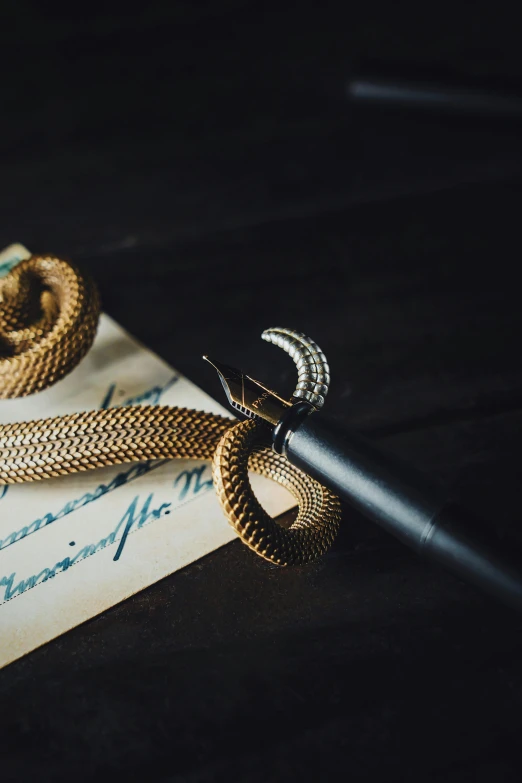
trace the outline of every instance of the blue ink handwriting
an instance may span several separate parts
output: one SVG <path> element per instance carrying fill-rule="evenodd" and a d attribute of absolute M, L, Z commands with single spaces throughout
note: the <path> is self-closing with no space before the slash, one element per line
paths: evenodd
<path fill-rule="evenodd" d="M 9 600 L 44 582 L 58 574 L 67 571 L 70 567 L 119 540 L 117 551 L 112 560 L 116 562 L 120 559 L 129 535 L 133 529 L 139 530 L 147 523 L 171 513 L 172 502 L 164 502 L 152 509 L 154 494 L 150 493 L 139 509 L 140 495 L 135 496 L 122 517 L 110 534 L 95 542 L 83 546 L 71 557 L 67 556 L 50 567 L 45 567 L 41 571 L 15 583 L 17 576 L 16 571 L 0 578 L 0 587 L 5 588 L 3 598 L 0 593 L 0 604 Z M 212 479 L 203 479 L 204 472 L 209 469 L 209 464 L 203 464 L 180 473 L 173 483 L 175 489 L 182 479 L 184 483 L 177 497 L 178 502 L 185 501 L 190 491 L 193 499 L 209 490 L 212 485 Z M 37 523 L 49 524 L 44 516 L 31 525 L 35 528 L 25 533 L 26 528 L 22 528 L 19 540 L 39 528 L 33 526 Z M 133 470 L 147 466 L 152 471 L 158 464 L 145 463 L 133 466 Z M 6 538 L 2 544 L 9 545 L 15 542 Z M 118 474 L 118 476 L 127 476 L 121 483 L 127 483 L 128 478 L 127 474 Z M 61 516 L 71 512 L 72 508 L 61 514 Z M 82 504 L 84 505 L 96 498 L 91 498 Z M 67 545 L 74 546 L 76 542 L 72 541 Z M 60 517 L 56 515 L 51 521 Z M 168 460 L 163 460 L 162 465 Z"/>
<path fill-rule="evenodd" d="M 179 380 L 179 376 L 173 376 L 163 386 L 156 385 L 133 397 L 128 398 L 122 402 L 116 403 L 113 402 L 115 392 L 117 387 L 116 383 L 110 384 L 104 397 L 100 407 L 104 409 L 111 407 L 118 407 L 130 405 L 136 405 L 144 403 L 151 405 L 158 405 L 163 394 L 169 389 Z"/>
<path fill-rule="evenodd" d="M 4 539 L 0 539 L 0 550 L 4 549 L 46 526 L 62 518 L 76 510 L 97 500 L 112 491 L 164 465 L 168 460 L 164 459 L 159 461 L 150 461 L 133 465 L 128 469 L 119 473 L 110 481 L 106 484 L 99 484 L 92 492 L 88 492 L 78 498 L 68 501 L 58 512 L 48 512 L 27 525 L 8 534 Z"/>
<path fill-rule="evenodd" d="M 204 464 L 190 470 L 184 470 L 177 476 L 174 482 L 174 486 L 177 487 L 180 482 L 184 480 L 179 496 L 180 501 L 184 500 L 190 489 L 192 489 L 194 495 L 211 488 L 213 483 L 211 478 L 202 482 L 202 474 L 206 471 L 208 466 Z"/>
<path fill-rule="evenodd" d="M 14 256 L 3 262 L 0 265 L 0 277 L 2 277 L 8 273 L 21 259 L 19 256 Z"/>
<path fill-rule="evenodd" d="M 158 519 L 168 512 L 172 503 L 163 503 L 156 508 L 150 509 L 154 494 L 150 493 L 144 502 L 140 510 L 138 510 L 139 496 L 135 497 L 113 531 L 107 536 L 94 543 L 88 544 L 80 549 L 71 557 L 67 556 L 50 567 L 45 567 L 38 573 L 21 580 L 15 585 L 17 576 L 16 571 L 0 579 L 0 586 L 5 588 L 3 597 L 0 601 L 5 602 L 52 578 L 58 573 L 67 571 L 70 567 L 110 545 L 116 542 L 119 532 L 123 529 L 118 548 L 113 560 L 117 561 L 120 557 L 130 532 L 134 525 L 138 530 L 149 521 L 153 519 Z"/>

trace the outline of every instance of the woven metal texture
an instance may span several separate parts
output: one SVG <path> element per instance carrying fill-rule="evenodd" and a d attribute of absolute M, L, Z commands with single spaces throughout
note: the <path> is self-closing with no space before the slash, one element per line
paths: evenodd
<path fill-rule="evenodd" d="M 217 495 L 226 516 L 244 543 L 264 558 L 278 565 L 302 564 L 317 559 L 331 546 L 340 524 L 340 503 L 331 492 L 293 466 L 269 448 L 269 435 L 264 425 L 253 421 L 237 422 L 222 416 L 189 409 L 163 406 L 126 406 L 92 411 L 35 421 L 0 425 L 0 484 L 12 484 L 45 479 L 105 466 L 156 459 L 173 458 L 213 460 L 213 480 Z M 23 396 L 44 389 L 71 371 L 90 348 L 95 335 L 100 306 L 96 288 L 68 263 L 52 257 L 33 257 L 14 268 L 0 284 L 0 398 Z M 249 470 L 276 481 L 291 492 L 299 506 L 297 518 L 289 528 L 282 527 L 264 510 L 253 493 L 248 476 Z"/>

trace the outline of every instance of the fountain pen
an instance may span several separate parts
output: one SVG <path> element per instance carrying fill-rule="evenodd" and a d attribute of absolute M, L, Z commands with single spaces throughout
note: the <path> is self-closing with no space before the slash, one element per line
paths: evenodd
<path fill-rule="evenodd" d="M 354 432 L 327 421 L 320 412 L 306 399 L 288 401 L 241 371 L 215 361 L 208 360 L 217 370 L 230 403 L 241 415 L 264 421 L 270 429 L 274 450 L 286 456 L 292 464 L 329 488 L 342 499 L 424 557 L 439 564 L 460 578 L 471 583 L 522 612 L 522 556 L 513 544 L 502 539 L 458 505 L 446 501 L 445 493 L 428 477 Z"/>

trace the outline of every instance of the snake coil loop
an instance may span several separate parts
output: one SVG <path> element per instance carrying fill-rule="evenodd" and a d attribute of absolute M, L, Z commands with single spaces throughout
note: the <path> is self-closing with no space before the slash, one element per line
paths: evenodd
<path fill-rule="evenodd" d="M 48 256 L 34 256 L 17 264 L 0 283 L 0 399 L 25 396 L 40 391 L 57 382 L 71 371 L 90 349 L 96 333 L 100 308 L 97 289 L 90 279 L 81 275 L 72 265 L 60 259 Z"/>
<path fill-rule="evenodd" d="M 338 531 L 341 513 L 339 500 L 332 492 L 293 466 L 283 457 L 270 448 L 265 428 L 248 419 L 224 433 L 217 446 L 213 461 L 213 476 L 214 486 L 223 509 L 229 521 L 244 543 L 264 558 L 278 565 L 301 565 L 318 559 L 330 548 Z M 252 491 L 248 475 L 248 469 L 278 482 L 294 496 L 299 508 L 296 519 L 289 528 L 282 527 L 262 508 Z"/>
<path fill-rule="evenodd" d="M 214 414 L 166 406 L 129 406 L 84 412 L 31 422 L 0 425 L 0 484 L 23 483 L 116 464 L 166 458 L 213 459 L 213 481 L 222 509 L 244 543 L 264 558 L 279 565 L 302 564 L 318 558 L 330 547 L 340 524 L 340 505 L 336 496 L 270 449 L 265 427 L 253 421 L 238 422 Z M 21 397 L 46 388 L 73 370 L 89 349 L 95 337 L 99 314 L 99 300 L 95 286 L 67 262 L 48 256 L 31 258 L 18 264 L 0 284 L 0 398 Z M 296 361 L 299 381 L 294 397 L 321 407 L 328 389 L 329 375 L 327 360 L 317 345 L 303 335 L 288 329 L 269 329 L 262 338 L 282 347 Z M 289 528 L 283 528 L 263 510 L 253 493 L 248 476 L 249 469 L 279 483 L 291 492 L 300 506 L 297 518 Z"/>

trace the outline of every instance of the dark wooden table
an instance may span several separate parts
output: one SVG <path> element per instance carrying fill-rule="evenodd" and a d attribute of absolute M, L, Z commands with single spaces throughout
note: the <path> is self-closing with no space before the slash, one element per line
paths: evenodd
<path fill-rule="evenodd" d="M 34 103 L 11 95 L 17 124 L 3 128 L 0 246 L 19 239 L 35 251 L 54 251 L 80 262 L 99 282 L 105 310 L 145 343 L 221 401 L 221 386 L 199 357 L 205 352 L 250 371 L 277 389 L 290 391 L 295 374 L 290 360 L 258 339 L 263 327 L 285 324 L 310 334 L 328 354 L 333 376 L 327 410 L 448 483 L 448 491 L 515 540 L 519 534 L 522 424 L 521 303 L 519 283 L 522 175 L 518 128 L 493 129 L 391 115 L 353 116 L 321 86 L 343 71 L 339 47 L 318 66 L 292 37 L 293 65 L 269 73 L 278 87 L 266 111 L 244 101 L 245 123 L 227 121 L 237 89 L 245 91 L 253 67 L 245 41 L 214 75 L 203 98 L 208 102 L 222 74 L 239 79 L 221 93 L 226 110 L 199 108 L 186 97 L 205 69 L 193 56 L 181 106 L 192 107 L 196 119 L 174 122 L 172 106 L 162 127 L 158 106 L 167 94 L 132 105 L 132 79 L 114 76 L 104 87 L 104 57 L 114 46 L 124 69 L 128 49 L 112 33 L 88 48 L 90 26 L 82 39 L 58 27 L 46 67 L 59 74 L 38 106 L 47 124 L 44 138 L 34 131 Z M 521 769 L 522 621 L 518 616 L 421 560 L 347 508 L 342 531 L 331 553 L 316 565 L 282 570 L 269 566 L 236 541 L 0 671 L 1 780 L 101 780 L 115 775 L 130 781 L 286 781 L 334 779 L 404 781 L 520 781 Z M 283 96 L 311 73 L 317 76 L 311 95 L 322 96 L 320 111 L 307 94 L 289 108 Z M 204 23 L 218 31 L 210 50 L 219 54 L 219 34 L 234 38 L 226 12 Z M 169 42 L 155 27 L 156 56 L 143 61 L 149 79 Z M 119 85 L 125 85 L 130 128 L 118 116 Z M 138 25 L 125 31 L 130 48 L 144 37 Z M 77 53 L 73 75 L 60 71 L 74 48 Z M 138 118 L 141 109 L 157 118 L 153 130 Z M 188 58 L 180 35 L 171 57 Z M 236 73 L 235 62 L 246 63 L 244 81 Z M 287 11 L 282 29 L 294 29 Z"/>

